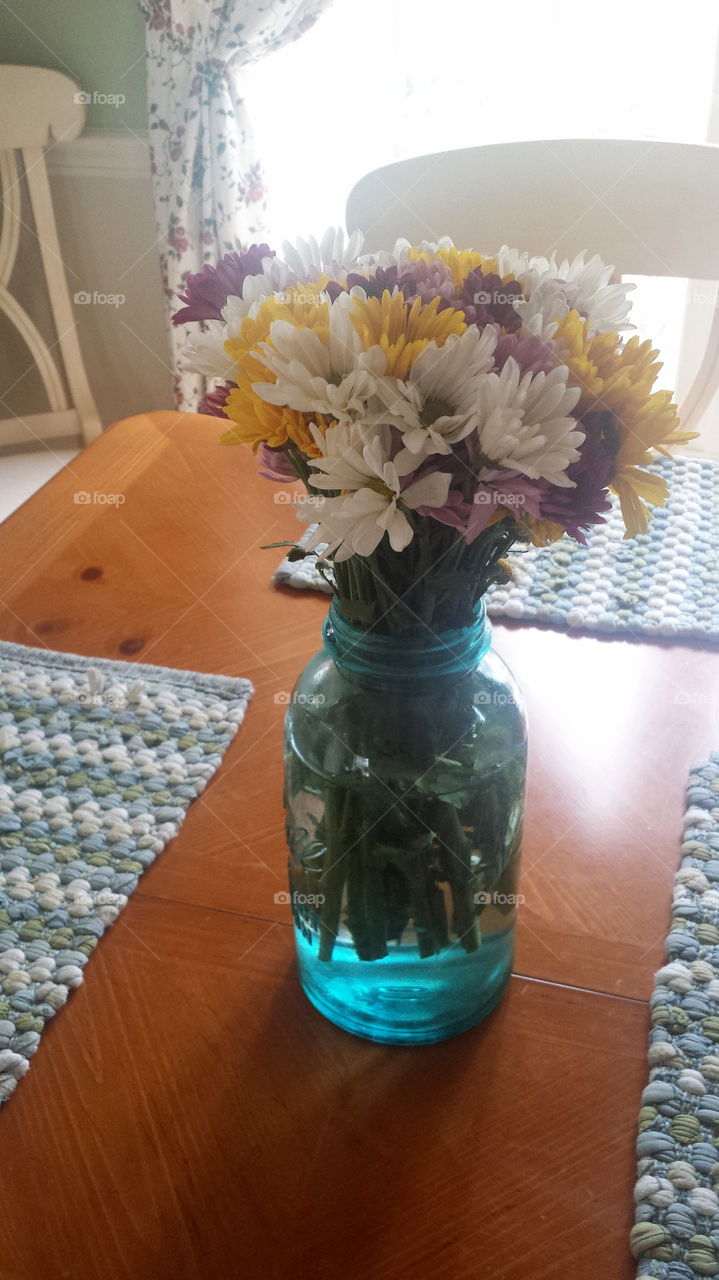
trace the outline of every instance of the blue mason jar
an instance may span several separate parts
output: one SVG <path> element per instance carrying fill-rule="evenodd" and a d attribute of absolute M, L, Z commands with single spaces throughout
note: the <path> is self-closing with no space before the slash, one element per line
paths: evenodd
<path fill-rule="evenodd" d="M 436 634 L 419 622 L 413 634 L 400 637 L 365 631 L 348 622 L 333 603 L 324 628 L 324 646 L 300 674 L 286 717 L 285 786 L 290 884 L 300 978 L 309 1000 L 332 1022 L 359 1036 L 386 1043 L 417 1044 L 440 1040 L 470 1028 L 496 1005 L 507 983 L 513 955 L 526 764 L 526 721 L 519 691 L 508 669 L 491 647 L 491 629 L 481 601 L 476 625 Z"/>

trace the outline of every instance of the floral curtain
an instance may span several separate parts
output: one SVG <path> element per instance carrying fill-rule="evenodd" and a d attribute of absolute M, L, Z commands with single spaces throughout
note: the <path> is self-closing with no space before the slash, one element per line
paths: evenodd
<path fill-rule="evenodd" d="M 299 37 L 310 28 L 331 0 L 148 0 L 138 0 L 146 20 L 150 145 L 163 284 L 171 313 L 188 274 L 259 237 L 265 228 L 266 193 L 243 91 L 243 69 Z M 202 382 L 196 375 L 183 372 L 180 353 L 189 332 L 183 326 L 169 327 L 177 407 L 193 409 L 203 391 Z"/>

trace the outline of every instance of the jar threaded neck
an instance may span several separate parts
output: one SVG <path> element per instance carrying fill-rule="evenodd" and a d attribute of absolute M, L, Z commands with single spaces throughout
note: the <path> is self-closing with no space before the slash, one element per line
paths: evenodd
<path fill-rule="evenodd" d="M 472 672 L 491 644 L 491 626 L 487 618 L 484 602 L 479 601 L 476 622 L 466 627 L 438 632 L 418 620 L 416 634 L 405 636 L 386 635 L 357 627 L 343 616 L 337 604 L 333 602 L 323 628 L 325 646 L 340 671 L 380 679 L 462 676 Z"/>

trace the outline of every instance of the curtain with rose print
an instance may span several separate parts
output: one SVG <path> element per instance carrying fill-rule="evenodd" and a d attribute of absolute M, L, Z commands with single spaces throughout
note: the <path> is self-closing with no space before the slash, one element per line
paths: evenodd
<path fill-rule="evenodd" d="M 168 320 L 188 273 L 198 272 L 206 261 L 214 263 L 223 255 L 261 237 L 266 221 L 266 194 L 261 160 L 257 153 L 243 87 L 243 73 L 252 64 L 303 35 L 332 0 L 162 0 L 139 0 L 146 22 L 150 145 L 162 278 L 168 302 Z M 202 379 L 183 370 L 180 352 L 189 333 L 183 325 L 169 329 L 177 407 L 194 410 L 203 391 Z"/>

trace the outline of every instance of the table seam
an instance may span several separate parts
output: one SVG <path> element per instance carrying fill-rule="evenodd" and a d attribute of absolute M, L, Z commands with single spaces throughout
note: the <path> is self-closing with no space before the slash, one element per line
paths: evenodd
<path fill-rule="evenodd" d="M 292 928 L 292 922 L 255 915 L 227 907 L 221 907 L 148 893 L 138 889 L 132 895 L 132 900 L 141 899 L 150 902 L 164 903 L 227 915 L 243 920 L 275 925 L 288 929 Z M 607 998 L 649 1007 L 649 998 L 645 999 L 629 996 L 614 992 L 609 992 L 512 971 L 511 977 L 551 987 L 562 988 L 576 993 Z"/>

